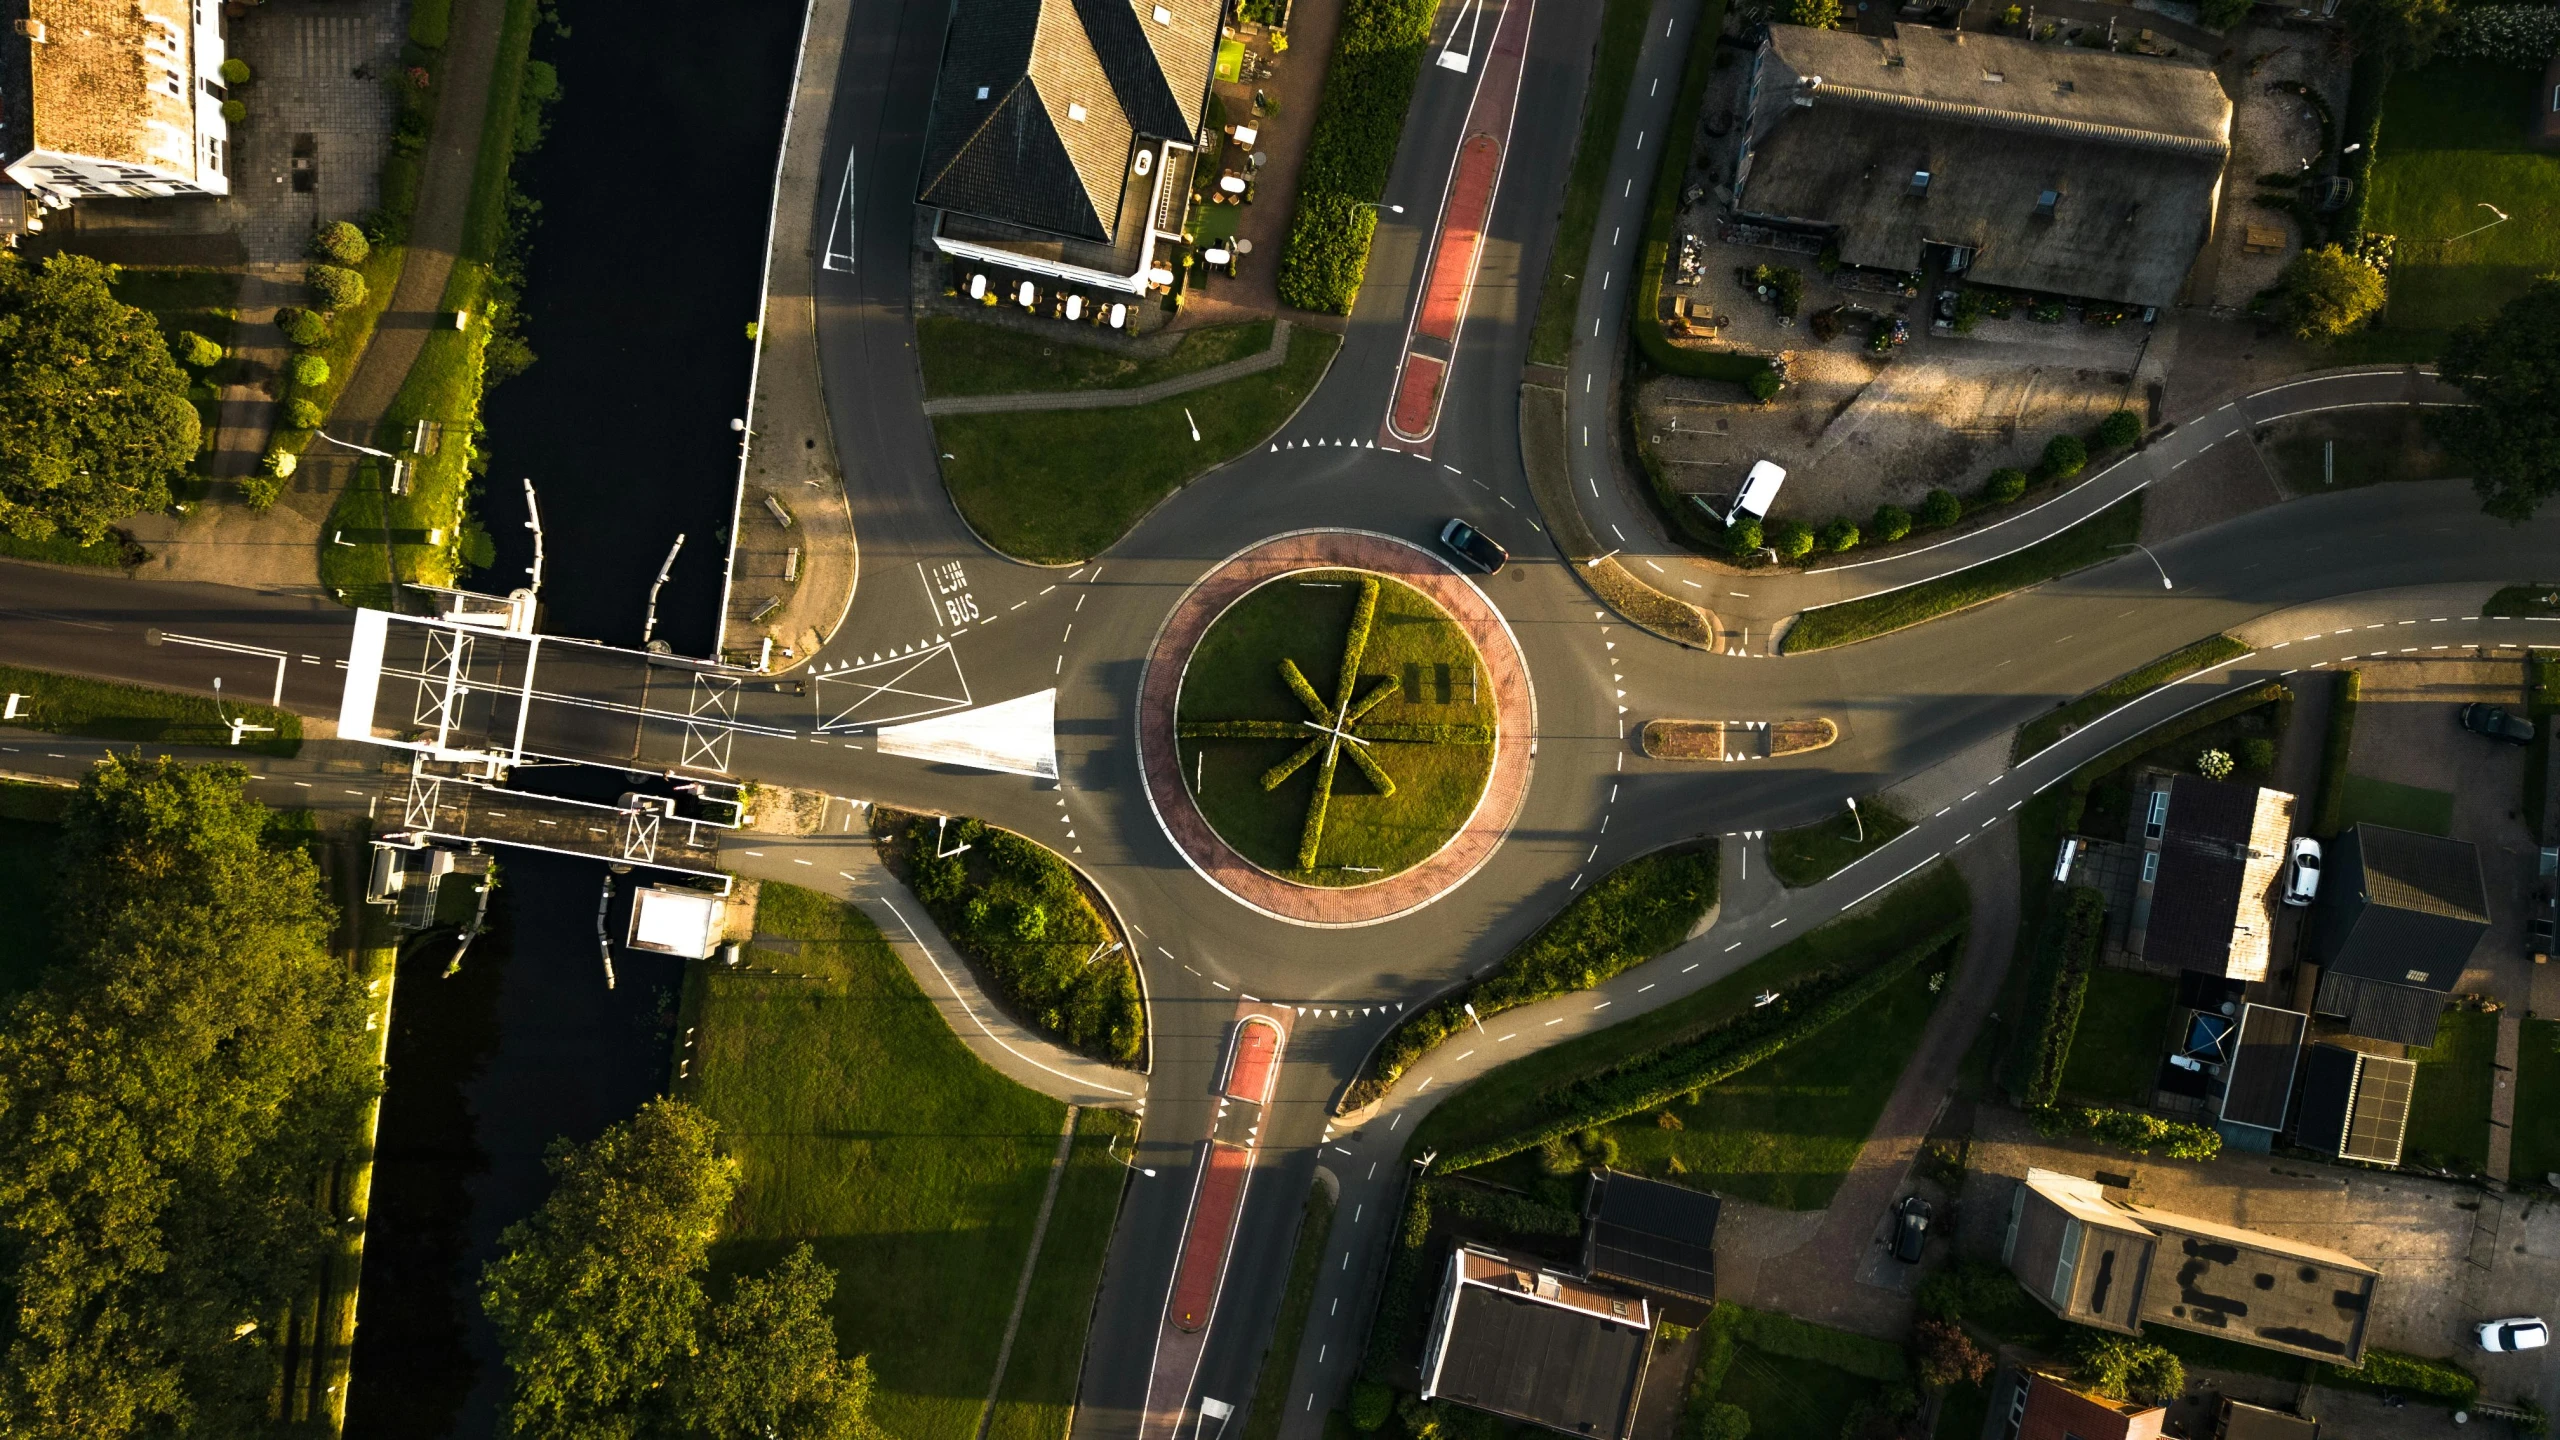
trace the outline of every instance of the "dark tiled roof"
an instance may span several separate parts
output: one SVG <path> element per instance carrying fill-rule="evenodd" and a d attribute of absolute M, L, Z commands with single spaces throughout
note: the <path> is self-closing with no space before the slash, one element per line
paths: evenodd
<path fill-rule="evenodd" d="M 2107 1400 L 2072 1388 L 2048 1376 L 2037 1374 L 2031 1379 L 2027 1405 L 2021 1419 L 2018 1440 L 2151 1440 L 2161 1434 L 2165 1408 Z"/>
<path fill-rule="evenodd" d="M 1123 226 L 1124 192 L 1133 189 L 1133 156 L 1143 137 L 1195 143 L 1216 49 L 1217 0 L 1171 0 L 1134 6 L 1127 0 L 960 0 L 950 25 L 927 138 L 919 191 L 920 203 L 1088 241 L 1109 243 Z"/>
<path fill-rule="evenodd" d="M 2301 1042 L 2309 1019 L 2300 1012 L 2253 1004 L 2243 1008 L 2237 1046 L 2225 1072 L 2225 1092 L 2220 1113 L 2223 1121 L 2280 1131 L 2287 1115 Z"/>
<path fill-rule="evenodd" d="M 2344 1019 L 2349 1034 L 2370 1039 L 2421 1047 L 2434 1045 L 2446 999 L 2441 991 L 2375 980 L 2363 980 L 2330 968 L 2322 972 L 2314 1005 L 2317 1013 Z"/>
<path fill-rule="evenodd" d="M 2181 775 L 2173 779 L 2143 951 L 2146 960 L 2222 975 L 2231 962 L 2235 927 L 2241 917 L 2249 868 L 2249 847 L 2257 806 L 2258 788 Z"/>
<path fill-rule="evenodd" d="M 1479 1285 L 1460 1287 L 1434 1394 L 1471 1407 L 1598 1440 L 1619 1440 L 1631 1431 L 1644 1377 L 1650 1336 L 1647 1328 Z"/>
<path fill-rule="evenodd" d="M 2341 858 L 2327 882 L 2319 949 L 2324 967 L 2358 978 L 2447 992 L 2453 987 L 2489 924 L 2477 851 L 2471 843 L 2370 824 L 2357 824 L 2340 843 Z"/>
<path fill-rule="evenodd" d="M 1593 1186 L 1597 1203 L 1586 1227 L 1584 1267 L 1588 1273 L 1655 1290 L 1702 1300 L 1714 1299 L 1713 1241 L 1722 1201 L 1712 1194 L 1629 1174 L 1606 1172 Z"/>

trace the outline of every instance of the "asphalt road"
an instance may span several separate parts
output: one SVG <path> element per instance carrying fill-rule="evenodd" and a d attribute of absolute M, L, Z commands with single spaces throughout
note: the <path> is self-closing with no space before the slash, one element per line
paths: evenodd
<path fill-rule="evenodd" d="M 1141 1161 L 1160 1173 L 1132 1183 L 1105 1274 L 1076 1422 L 1079 1438 L 1133 1435 L 1224 1030 L 1241 995 L 1301 1006 L 1197 1393 L 1247 1400 L 1283 1278 L 1290 1229 L 1319 1156 L 1344 1182 L 1338 1281 L 1302 1354 L 1293 1435 L 1332 1402 L 1382 1231 L 1378 1217 L 1399 1134 L 1376 1119 L 1322 1151 L 1329 1104 L 1396 1013 L 1495 961 L 1587 881 L 1637 853 L 1700 834 L 1786 826 L 1953 757 L 2048 707 L 2197 637 L 2327 597 L 2442 581 L 2506 582 L 2549 569 L 2560 518 L 2512 529 L 2484 520 L 2460 484 L 2387 485 L 2280 506 L 2159 548 L 2173 592 L 2136 556 L 1895 637 L 1799 659 L 1704 655 L 1655 640 L 1600 613 L 1541 536 L 1517 451 L 1516 396 L 1530 310 L 1569 156 L 1597 9 L 1549 1 L 1532 30 L 1520 113 L 1433 460 L 1333 443 L 1252 452 L 1170 499 L 1097 564 L 1057 571 L 1007 562 L 975 541 L 941 490 L 915 362 L 908 306 L 913 181 L 946 4 L 941 0 L 861 0 L 827 126 L 831 156 L 851 154 L 857 179 L 855 269 L 818 277 L 826 386 L 862 545 L 862 582 L 845 629 L 798 677 L 806 691 L 757 689 L 742 718 L 790 727 L 790 738 L 739 738 L 737 773 L 915 808 L 972 812 L 1046 840 L 1087 869 L 1142 940 L 1156 1046 Z M 1309 931 L 1248 912 L 1203 884 L 1158 830 L 1138 786 L 1131 715 L 1142 658 L 1174 597 L 1222 558 L 1268 535 L 1321 522 L 1424 541 L 1453 513 L 1479 522 L 1517 557 L 1482 587 L 1518 635 L 1537 694 L 1540 732 L 1534 780 L 1509 842 L 1465 886 L 1417 916 L 1356 931 Z M 334 713 L 345 613 L 267 596 L 0 564 L 0 660 L 52 669 L 266 697 L 281 664 L 284 703 L 310 714 Z M 1463 76 L 1426 67 L 1386 199 L 1409 210 L 1384 228 L 1340 358 L 1279 441 L 1361 442 L 1378 434 L 1420 259 L 1470 89 Z M 1054 786 L 877 756 L 866 734 L 927 692 L 981 704 L 1057 687 L 1061 781 Z M 1698 768 L 1646 761 L 1627 741 L 1628 722 L 1664 715 L 1745 718 L 1818 713 L 1841 723 L 1841 743 L 1800 761 Z M 1827 885 L 1785 897 L 1787 930 L 1814 923 L 2008 805 L 1986 778 L 1983 797 Z M 1601 340 L 1580 340 L 1574 373 L 1603 375 L 1640 213 L 1605 211 L 1594 242 L 1617 282 L 1583 295 Z M 1658 6 L 1627 116 L 1635 132 L 1675 89 L 1687 0 Z M 1803 597 L 1898 581 L 1886 570 L 1795 580 Z M 1601 474 L 1594 529 L 1651 534 L 1610 509 L 1624 490 Z M 1622 133 L 1625 201 L 1642 196 L 1634 140 Z M 2168 443 L 2202 445 L 2213 426 L 2190 421 Z"/>

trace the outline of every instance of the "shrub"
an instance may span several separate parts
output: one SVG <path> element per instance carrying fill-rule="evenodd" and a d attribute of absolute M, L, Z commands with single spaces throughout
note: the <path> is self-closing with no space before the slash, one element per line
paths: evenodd
<path fill-rule="evenodd" d="M 1388 1386 L 1371 1380 L 1360 1380 L 1353 1385 L 1349 1396 L 1348 1415 L 1353 1428 L 1363 1433 L 1373 1433 L 1380 1429 L 1393 1414 L 1395 1395 Z"/>
<path fill-rule="evenodd" d="M 314 235 L 311 248 L 317 258 L 342 266 L 361 265 L 370 255 L 370 245 L 362 230 L 351 222 L 341 220 L 322 227 Z"/>
<path fill-rule="evenodd" d="M 2051 438 L 2045 447 L 2039 468 L 2047 479 L 2068 479 L 2085 469 L 2088 457 L 2087 447 L 2077 436 L 2058 435 Z"/>
<path fill-rule="evenodd" d="M 1752 1429 L 1751 1413 L 1738 1405 L 1727 1402 L 1716 1402 L 1699 1417 L 1694 1440 L 1748 1440 Z"/>
<path fill-rule="evenodd" d="M 290 343 L 298 347 L 314 347 L 326 342 L 332 328 L 328 316 L 300 306 L 288 306 L 277 309 L 274 323 Z"/>
<path fill-rule="evenodd" d="M 1812 528 L 1803 521 L 1790 519 L 1782 522 L 1768 532 L 1768 541 L 1783 561 L 1799 561 L 1808 557 L 1814 549 L 1816 538 Z"/>
<path fill-rule="evenodd" d="M 2272 740 L 2259 737 L 2243 740 L 2241 748 L 2241 760 L 2245 767 L 2256 772 L 2270 772 L 2277 760 L 2277 746 Z"/>
<path fill-rule="evenodd" d="M 227 99 L 220 105 L 220 114 L 227 124 L 236 126 L 244 123 L 248 114 L 248 109 L 244 102 L 236 99 Z"/>
<path fill-rule="evenodd" d="M 2141 438 L 2142 424 L 2140 416 L 2128 409 L 2120 409 L 2111 413 L 2100 422 L 2093 435 L 2100 448 L 2117 449 L 2132 446 Z"/>
<path fill-rule="evenodd" d="M 2487 4 L 2466 6 L 2456 11 L 2454 20 L 2436 52 L 2439 57 L 2482 59 L 2505 65 L 2539 69 L 2560 49 L 2560 10 L 2546 4 Z"/>
<path fill-rule="evenodd" d="M 2248 15 L 2255 0 L 2201 0 L 2200 17 L 2203 26 L 2216 31 L 2225 31 L 2238 24 Z"/>
<path fill-rule="evenodd" d="M 2005 467 L 1992 471 L 1985 484 L 1985 496 L 1992 504 L 2010 504 L 2022 497 L 2028 488 L 2029 480 L 2025 472 L 2014 468 Z"/>
<path fill-rule="evenodd" d="M 1917 1371 L 1923 1383 L 1940 1388 L 1963 1384 L 1979 1384 L 1990 1374 L 1994 1360 L 1960 1326 L 1941 1319 L 1923 1320 L 1914 1330 L 1914 1345 Z"/>
<path fill-rule="evenodd" d="M 261 461 L 262 473 L 278 480 L 289 478 L 298 469 L 298 456 L 294 451 L 278 446 L 272 445 L 263 455 Z"/>
<path fill-rule="evenodd" d="M 2065 904 L 2047 909 L 2037 937 L 2030 992 L 2041 996 L 2041 1016 L 2025 1092 L 2029 1106 L 2049 1106 L 2055 1103 L 2081 1016 L 2088 976 L 2096 959 L 2104 928 L 2105 908 L 2103 893 L 2083 885 L 2070 889 Z"/>
<path fill-rule="evenodd" d="M 1932 527 L 1943 527 L 1955 524 L 1965 512 L 1961 500 L 1949 490 L 1938 488 L 1930 490 L 1924 499 L 1920 513 L 1921 522 Z"/>
<path fill-rule="evenodd" d="M 2279 282 L 2284 318 L 2291 333 L 2300 340 L 2331 343 L 2362 327 L 2382 308 L 2386 288 L 2383 274 L 2366 260 L 2340 246 L 2331 245 L 2301 252 L 2287 266 Z"/>
<path fill-rule="evenodd" d="M 2221 1136 L 2212 1128 L 2196 1124 L 2169 1121 L 2144 1112 L 2077 1106 L 2040 1108 L 2032 1115 L 2039 1132 L 2049 1135 L 2074 1133 L 2145 1156 L 2158 1150 L 2175 1159 L 2204 1160 L 2220 1154 Z"/>
<path fill-rule="evenodd" d="M 1773 368 L 1763 363 L 1748 374 L 1744 382 L 1746 390 L 1754 400 L 1765 404 L 1775 398 L 1783 390 L 1783 382 Z"/>
<path fill-rule="evenodd" d="M 1464 1180 L 1438 1179 L 1431 1181 L 1433 1211 L 1464 1217 L 1513 1237 L 1559 1238 L 1580 1235 L 1582 1218 L 1575 1212 L 1539 1202 L 1523 1195 Z"/>
<path fill-rule="evenodd" d="M 2111 1399 L 2171 1400 L 2185 1394 L 2184 1365 L 2175 1355 L 2156 1343 L 2109 1336 L 2083 1338 L 2077 1366 L 2079 1377 L 2092 1392 Z"/>
<path fill-rule="evenodd" d="M 302 353 L 291 358 L 286 367 L 287 376 L 295 388 L 305 390 L 315 389 L 328 384 L 332 373 L 330 365 L 325 358 L 316 354 Z"/>
<path fill-rule="evenodd" d="M 1376 216 L 1361 205 L 1383 193 L 1437 7 L 1428 0 L 1347 0 L 1299 177 L 1297 205 L 1278 275 L 1279 294 L 1286 303 L 1328 313 L 1347 314 L 1356 296 Z"/>
<path fill-rule="evenodd" d="M 1309 195 L 1300 200 L 1275 281 L 1283 302 L 1320 313 L 1348 314 L 1357 292 L 1376 223 L 1374 210 L 1343 197 Z"/>
<path fill-rule="evenodd" d="M 1863 538 L 1859 525 L 1845 517 L 1840 517 L 1825 525 L 1820 534 L 1820 544 L 1825 551 L 1833 553 L 1845 552 L 1856 548 Z"/>
<path fill-rule="evenodd" d="M 2479 1389 L 2477 1379 L 2460 1364 L 2376 1348 L 2367 1350 L 2361 1367 L 2351 1370 L 2323 1366 L 2322 1379 L 2361 1389 L 2414 1393 L 2459 1408 L 2475 1403 Z"/>
<path fill-rule="evenodd" d="M 241 476 L 236 482 L 242 499 L 252 510 L 262 512 L 270 509 L 282 493 L 286 476 L 267 471 Z"/>
<path fill-rule="evenodd" d="M 312 264 L 306 270 L 306 283 L 323 311 L 332 311 L 360 306 L 367 297 L 367 286 L 361 274 L 345 267 L 327 264 Z"/>
<path fill-rule="evenodd" d="M 1913 516 L 1901 507 L 1887 504 L 1879 506 L 1871 520 L 1871 529 L 1878 543 L 1892 543 L 1906 537 L 1913 527 Z"/>
<path fill-rule="evenodd" d="M 325 413 L 316 403 L 302 396 L 294 396 L 284 402 L 280 412 L 284 423 L 288 429 L 311 430 L 319 428 L 325 420 Z"/>
<path fill-rule="evenodd" d="M 2229 753 L 2218 748 L 2209 748 L 2199 753 L 2195 763 L 2197 773 L 2205 778 L 2218 781 L 2228 779 L 2235 769 L 2235 762 Z"/>
<path fill-rule="evenodd" d="M 221 362 L 225 354 L 223 347 L 200 333 L 189 330 L 179 332 L 174 343 L 176 355 L 180 362 L 188 368 L 201 371 L 209 369 Z"/>
<path fill-rule="evenodd" d="M 242 59 L 235 56 L 224 59 L 218 69 L 225 86 L 237 86 L 249 84 L 253 78 L 251 67 Z"/>
<path fill-rule="evenodd" d="M 1842 18 L 1842 12 L 1839 0 L 1789 0 L 1786 19 L 1790 23 L 1810 28 L 1825 29 L 1837 28 Z"/>
<path fill-rule="evenodd" d="M 1781 317 L 1792 318 L 1799 313 L 1805 284 L 1799 270 L 1789 266 L 1773 266 L 1762 264 L 1751 270 L 1749 278 L 1755 289 L 1765 289 Z"/>
<path fill-rule="evenodd" d="M 1725 529 L 1725 540 L 1728 550 L 1736 557 L 1747 558 L 1756 554 L 1765 543 L 1762 523 L 1757 517 L 1743 516 Z"/>

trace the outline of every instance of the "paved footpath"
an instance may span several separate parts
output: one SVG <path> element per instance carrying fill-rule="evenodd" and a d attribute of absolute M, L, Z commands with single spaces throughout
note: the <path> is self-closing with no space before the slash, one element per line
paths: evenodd
<path fill-rule="evenodd" d="M 1263 352 L 1142 386 L 1116 389 L 1027 392 L 993 395 L 948 397 L 924 402 L 924 412 L 931 416 L 1039 411 L 1123 408 L 1145 405 L 1277 368 L 1286 359 L 1291 332 L 1289 320 L 1275 319 L 1271 342 Z"/>

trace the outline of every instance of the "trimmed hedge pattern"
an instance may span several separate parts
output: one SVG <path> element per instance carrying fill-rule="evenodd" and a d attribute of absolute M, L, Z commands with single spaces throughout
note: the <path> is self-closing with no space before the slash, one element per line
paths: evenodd
<path fill-rule="evenodd" d="M 1306 310 L 1348 315 L 1356 298 L 1377 219 L 1370 206 L 1383 194 L 1437 8 L 1433 0 L 1346 0 L 1299 180 L 1291 228 L 1276 278 L 1281 301 Z"/>
<path fill-rule="evenodd" d="M 2393 1391 L 2418 1395 L 2457 1409 L 2473 1404 L 2479 1396 L 2479 1381 L 2463 1366 L 2451 1360 L 2436 1360 L 2378 1348 L 2367 1350 L 2361 1368 L 2348 1369 L 2322 1364 L 2318 1384 L 2380 1392 Z"/>
<path fill-rule="evenodd" d="M 2084 1003 L 2088 979 L 2103 933 L 2106 906 L 2101 891 L 2083 886 L 2071 888 L 2064 906 L 2047 911 L 2039 940 L 2034 983 L 2042 999 L 2042 1023 L 2026 1092 L 2029 1106 L 2050 1106 L 2056 1101 Z"/>
<path fill-rule="evenodd" d="M 1854 976 L 1812 974 L 1775 1004 L 1753 1010 L 1706 1035 L 1639 1055 L 1609 1070 L 1565 1085 L 1541 1098 L 1547 1118 L 1513 1135 L 1441 1157 L 1434 1168 L 1444 1172 L 1473 1168 L 1639 1111 L 1657 1108 L 1686 1093 L 1724 1081 L 1814 1035 L 1962 939 L 1966 927 L 1960 923 L 1943 928 L 1876 967 Z"/>
<path fill-rule="evenodd" d="M 1715 842 L 1652 853 L 1627 862 L 1577 898 L 1509 954 L 1493 974 L 1408 1016 L 1382 1041 L 1345 1097 L 1345 1109 L 1355 1109 L 1374 1100 L 1438 1044 L 1469 1027 L 1465 1006 L 1472 1003 L 1482 1018 L 1573 991 L 1590 989 L 1679 943 L 1718 897 L 1720 851 Z"/>
<path fill-rule="evenodd" d="M 2144 1112 L 2087 1106 L 2048 1106 L 2035 1111 L 2032 1118 L 2039 1132 L 2049 1136 L 2074 1134 L 2146 1156 L 2157 1150 L 2174 1159 L 2203 1160 L 2214 1158 L 2221 1149 L 2221 1134 L 2208 1126 L 2172 1121 Z"/>

